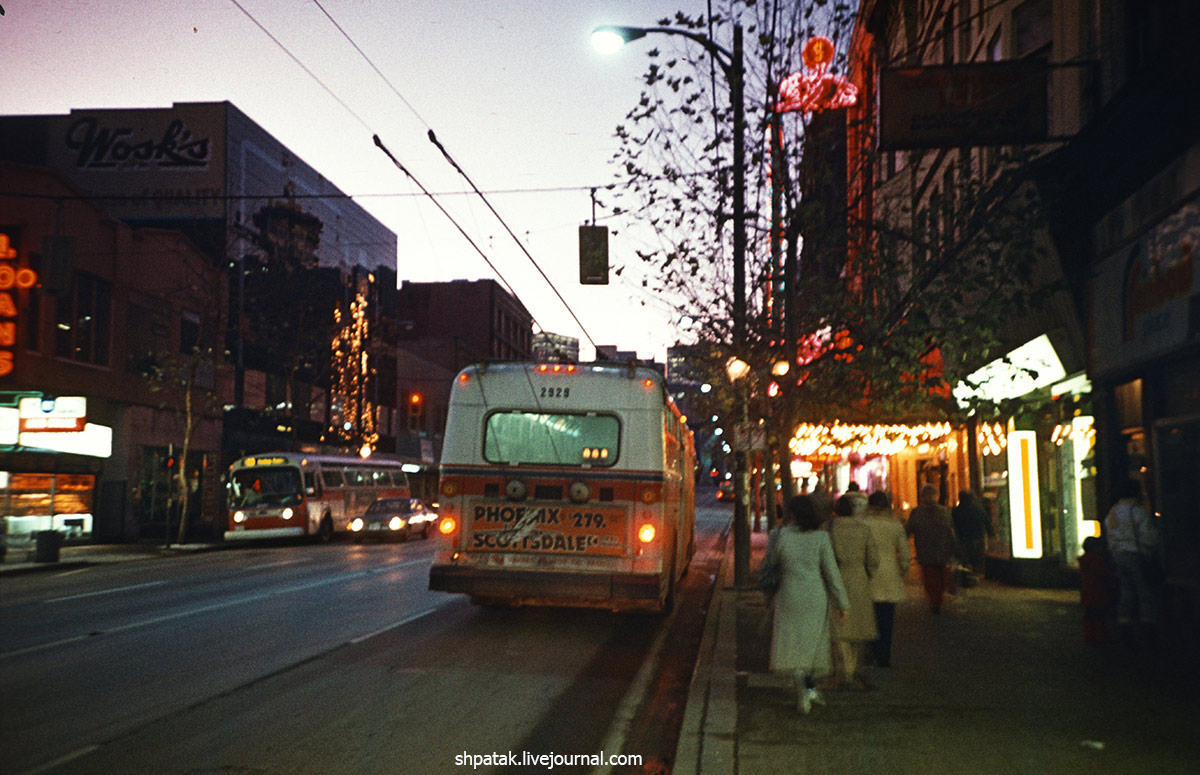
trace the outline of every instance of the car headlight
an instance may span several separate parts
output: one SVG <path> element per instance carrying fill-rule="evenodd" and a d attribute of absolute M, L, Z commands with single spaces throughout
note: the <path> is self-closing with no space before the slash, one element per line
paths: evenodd
<path fill-rule="evenodd" d="M 402 529 L 405 525 L 405 520 L 397 516 L 393 516 L 389 522 L 389 528 L 394 531 Z"/>
<path fill-rule="evenodd" d="M 349 527 L 351 531 L 357 532 L 363 530 L 364 523 L 361 518 L 356 518 L 350 523 Z"/>
<path fill-rule="evenodd" d="M 246 515 L 244 511 L 239 510 L 234 513 L 233 518 L 236 523 L 242 523 L 246 521 Z"/>
<path fill-rule="evenodd" d="M 281 516 L 286 520 L 293 518 L 294 512 L 291 507 L 287 507 L 283 509 Z"/>

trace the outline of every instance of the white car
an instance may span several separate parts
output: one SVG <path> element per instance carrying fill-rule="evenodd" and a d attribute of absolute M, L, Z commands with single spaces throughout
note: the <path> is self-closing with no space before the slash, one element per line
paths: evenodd
<path fill-rule="evenodd" d="M 355 540 L 369 538 L 406 540 L 417 533 L 423 538 L 428 538 L 438 519 L 438 514 L 426 506 L 419 498 L 380 498 L 373 502 L 362 516 L 354 519 L 350 523 L 349 528 Z"/>

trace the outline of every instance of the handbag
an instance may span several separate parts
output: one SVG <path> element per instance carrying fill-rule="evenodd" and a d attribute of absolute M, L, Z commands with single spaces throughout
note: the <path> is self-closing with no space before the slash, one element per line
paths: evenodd
<path fill-rule="evenodd" d="M 767 593 L 773 593 L 777 591 L 781 583 L 782 577 L 782 567 L 776 555 L 771 554 L 764 558 L 764 560 L 759 570 L 759 585 L 762 590 Z"/>

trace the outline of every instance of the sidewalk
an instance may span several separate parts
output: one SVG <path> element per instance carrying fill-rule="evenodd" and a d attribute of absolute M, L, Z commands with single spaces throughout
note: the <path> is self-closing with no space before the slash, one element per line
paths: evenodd
<path fill-rule="evenodd" d="M 1015 588 L 990 581 L 950 599 L 940 617 L 928 612 L 915 572 L 908 577 L 909 600 L 898 607 L 892 669 L 869 668 L 870 691 L 827 690 L 828 705 L 800 715 L 789 682 L 767 671 L 770 633 L 763 623 L 765 611 L 761 592 L 734 590 L 730 545 L 714 593 L 677 750 L 672 775 L 767 775 L 796 772 L 864 775 L 945 772 L 957 775 L 1031 773 L 1200 773 L 1200 689 L 1195 658 L 1168 647 L 1139 657 L 1118 644 L 1085 644 L 1077 590 Z M 759 532 L 752 537 L 752 568 L 756 569 L 767 537 Z"/>
<path fill-rule="evenodd" d="M 218 549 L 226 545 L 218 543 L 207 543 L 173 544 L 167 549 L 162 542 L 153 542 L 110 544 L 63 544 L 59 550 L 58 562 L 36 562 L 36 545 L 33 540 L 20 542 L 14 540 L 9 543 L 4 558 L 0 562 L 0 575 L 6 575 L 42 571 L 73 569 L 103 563 L 122 562 L 157 557 L 170 557 L 185 553 Z"/>

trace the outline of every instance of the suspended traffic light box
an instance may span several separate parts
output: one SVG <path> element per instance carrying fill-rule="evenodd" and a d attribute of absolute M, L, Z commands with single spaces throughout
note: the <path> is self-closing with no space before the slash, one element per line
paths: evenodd
<path fill-rule="evenodd" d="M 579 225 L 579 253 L 580 283 L 586 285 L 608 285 L 609 279 L 608 232 L 607 227 L 591 225 Z"/>

